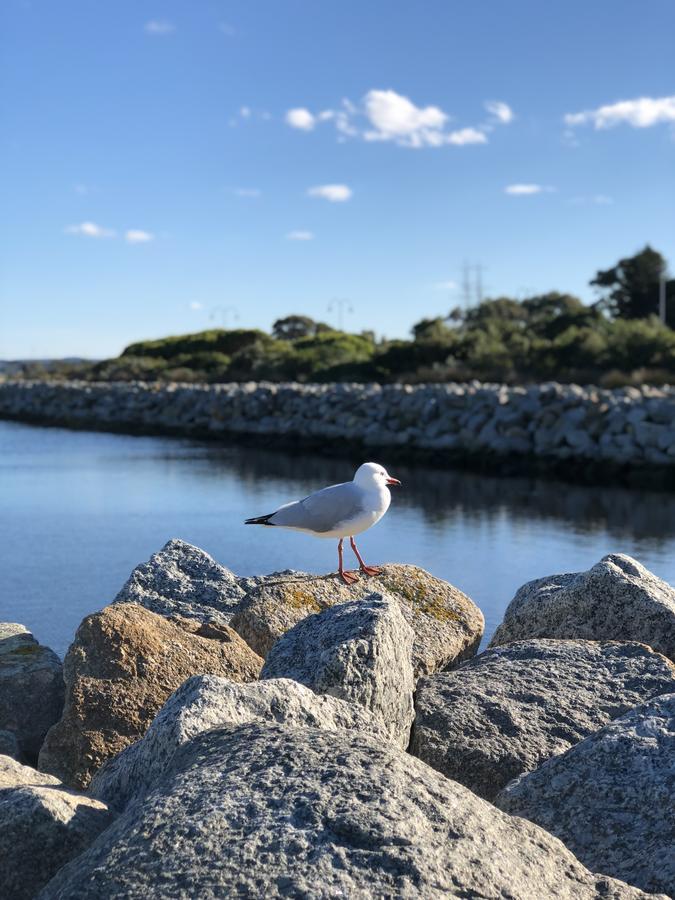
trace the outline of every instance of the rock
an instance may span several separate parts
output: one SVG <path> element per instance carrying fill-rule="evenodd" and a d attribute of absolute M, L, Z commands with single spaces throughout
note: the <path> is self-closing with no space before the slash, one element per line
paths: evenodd
<path fill-rule="evenodd" d="M 169 769 L 177 749 L 201 732 L 225 725 L 240 725 L 258 721 L 334 730 L 347 730 L 370 735 L 380 740 L 388 740 L 385 726 L 360 706 L 330 696 L 318 695 L 303 685 L 289 679 L 277 679 L 246 684 L 237 684 L 222 677 L 207 675 L 193 677 L 184 682 L 165 704 L 143 738 L 106 763 L 95 775 L 90 786 L 90 794 L 121 811 L 131 799 L 137 799 L 158 783 Z"/>
<path fill-rule="evenodd" d="M 58 780 L 21 764 L 5 756 L 0 757 L 0 897 L 10 900 L 31 900 L 64 864 L 81 853 L 110 824 L 111 816 L 103 803 L 64 788 Z"/>
<path fill-rule="evenodd" d="M 405 749 L 408 745 L 414 713 L 413 700 L 414 680 L 411 657 L 414 633 L 403 616 L 396 600 L 381 594 L 374 593 L 363 599 L 340 604 L 305 618 L 279 639 L 271 649 L 261 673 L 261 679 L 290 678 L 310 688 L 317 694 L 328 694 L 363 706 L 384 723 L 390 739 Z"/>
<path fill-rule="evenodd" d="M 617 900 L 644 897 L 641 891 L 587 871 L 559 841 L 531 823 L 504 814 L 402 751 L 362 735 L 272 724 L 255 723 L 203 732 L 176 752 L 165 780 L 141 802 L 132 803 L 99 840 L 77 859 L 65 866 L 40 895 L 40 900 L 117 900 L 124 898 L 210 897 L 399 898 L 561 898 L 579 900 L 602 897 Z"/>
<path fill-rule="evenodd" d="M 409 751 L 447 776 L 463 784 L 489 801 L 512 779 L 541 765 L 546 759 L 563 752 L 637 704 L 659 694 L 675 691 L 675 666 L 664 657 L 639 643 L 539 640 L 517 642 L 486 651 L 453 671 L 419 679 L 415 698 L 416 714 Z"/>
<path fill-rule="evenodd" d="M 592 640 L 625 640 L 640 641 L 675 661 L 675 589 L 651 573 L 639 563 L 626 555 L 610 554 L 586 572 L 553 576 L 529 582 L 519 589 L 506 611 L 503 623 L 496 629 L 490 647 L 521 639 L 543 637 L 556 638 L 576 638 Z"/>
<path fill-rule="evenodd" d="M 21 763 L 26 762 L 18 743 L 16 736 L 13 732 L 2 729 L 0 729 L 0 756 L 8 756 Z"/>
<path fill-rule="evenodd" d="M 66 702 L 63 717 L 48 733 L 39 757 L 39 769 L 56 775 L 72 787 L 86 787 L 93 773 L 108 759 L 142 736 L 170 694 L 190 675 L 209 673 L 223 675 L 236 681 L 256 680 L 262 662 L 236 633 L 222 625 L 222 640 L 200 635 L 200 625 L 192 620 L 179 620 L 185 627 L 132 603 L 109 606 L 83 620 L 65 659 Z M 209 635 L 211 626 L 201 626 Z M 191 633 L 185 628 L 194 628 L 198 633 Z"/>
<path fill-rule="evenodd" d="M 540 768 L 511 783 L 497 798 L 497 805 L 512 814 L 535 821 L 562 840 L 583 863 L 594 871 L 606 873 L 649 891 L 675 895 L 675 693 L 655 698 L 615 720 L 562 755 L 551 759 Z"/>
<path fill-rule="evenodd" d="M 204 551 L 179 539 L 172 539 L 146 562 L 137 566 L 116 597 L 114 603 L 130 602 L 138 604 L 158 614 L 170 617 L 177 615 L 205 622 L 228 623 L 237 605 L 245 595 L 233 573 L 217 563 Z"/>
<path fill-rule="evenodd" d="M 483 635 L 484 619 L 480 610 L 466 595 L 450 584 L 434 577 L 419 567 L 407 565 L 385 565 L 381 575 L 361 579 L 357 584 L 348 586 L 341 583 L 335 575 L 317 576 L 294 572 L 277 574 L 240 582 L 248 594 L 230 623 L 260 656 L 266 657 L 271 647 L 279 637 L 308 615 L 319 612 L 335 604 L 361 599 L 375 591 L 394 597 L 399 603 L 403 614 L 415 633 L 413 648 L 413 663 L 416 675 L 427 674 L 451 666 L 475 653 Z"/>
<path fill-rule="evenodd" d="M 51 649 L 38 643 L 31 633 L 22 625 L 14 623 L 0 623 L 0 729 L 14 735 L 19 755 L 29 762 L 36 762 L 40 747 L 47 731 L 60 718 L 64 701 L 64 688 L 61 661 Z M 12 745 L 11 738 L 5 738 L 4 747 L 8 750 Z"/>

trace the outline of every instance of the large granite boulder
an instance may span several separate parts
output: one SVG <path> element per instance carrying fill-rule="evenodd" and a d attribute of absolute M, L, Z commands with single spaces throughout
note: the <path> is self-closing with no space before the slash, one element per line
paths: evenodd
<path fill-rule="evenodd" d="M 465 595 L 452 585 L 433 576 L 419 567 L 408 565 L 385 565 L 380 575 L 362 578 L 354 585 L 345 585 L 333 575 L 318 576 L 292 572 L 240 580 L 247 594 L 230 623 L 260 656 L 265 657 L 277 639 L 305 617 L 334 605 L 363 598 L 374 592 L 386 594 L 398 600 L 402 612 L 415 634 L 413 649 L 413 664 L 416 675 L 427 674 L 446 668 L 474 655 L 481 640 L 484 628 L 484 618 L 477 606 Z"/>
<path fill-rule="evenodd" d="M 675 691 L 675 666 L 666 658 L 637 643 L 541 640 L 520 641 L 489 650 L 448 673 L 441 673 L 419 680 L 415 698 L 416 714 L 410 748 L 411 752 L 450 778 L 460 782 L 485 799 L 492 800 L 509 781 L 524 772 L 534 770 L 550 757 L 561 753 L 638 704 L 656 695 Z"/>
<path fill-rule="evenodd" d="M 566 900 L 644 898 L 642 891 L 588 871 L 559 841 L 531 823 L 504 814 L 404 752 L 363 735 L 273 724 L 256 723 L 203 732 L 175 753 L 166 779 L 140 802 L 134 802 L 86 852 L 63 868 L 40 895 L 40 900 L 109 900 L 179 897 L 436 898 L 459 897 L 561 898 Z"/>
<path fill-rule="evenodd" d="M 215 562 L 205 551 L 179 539 L 172 539 L 146 562 L 139 565 L 135 568 L 115 599 L 116 603 L 128 602 L 138 604 L 158 614 L 170 617 L 177 615 L 205 622 L 228 623 L 237 605 L 244 595 L 235 575 L 229 570 Z"/>
<path fill-rule="evenodd" d="M 639 641 L 675 660 L 675 589 L 651 573 L 639 563 L 626 555 L 610 554 L 586 572 L 552 576 L 529 582 L 519 589 L 506 611 L 503 623 L 497 629 L 489 646 L 495 646 L 516 640 L 541 637 L 598 640 L 628 640 Z"/>
<path fill-rule="evenodd" d="M 142 736 L 170 694 L 187 678 L 196 674 L 214 673 L 240 682 L 256 680 L 262 661 L 234 631 L 226 626 L 201 625 L 194 620 L 181 619 L 172 621 L 134 604 L 115 604 L 85 618 L 79 628 L 65 659 L 66 704 L 62 718 L 48 733 L 39 757 L 39 769 L 56 775 L 72 787 L 86 787 L 93 773 L 108 759 Z"/>
<path fill-rule="evenodd" d="M 12 752 L 28 762 L 35 763 L 43 740 L 48 730 L 60 717 L 64 702 L 64 688 L 61 660 L 51 649 L 38 643 L 31 633 L 22 625 L 14 623 L 0 623 L 0 730 L 10 733 L 3 737 L 2 744 L 5 750 L 11 750 L 14 745 L 18 750 Z M 14 735 L 14 744 L 10 735 Z"/>
<path fill-rule="evenodd" d="M 0 897 L 10 900 L 31 900 L 64 864 L 82 852 L 113 820 L 104 803 L 66 789 L 57 779 L 20 764 L 7 756 L 0 756 L 0 890 Z"/>
<path fill-rule="evenodd" d="M 579 860 L 594 871 L 620 878 L 647 891 L 675 895 L 675 693 L 660 696 L 634 709 L 543 766 L 511 783 L 497 798 L 497 805 L 511 814 L 537 822 L 564 842 Z"/>
<path fill-rule="evenodd" d="M 225 725 L 242 725 L 256 721 L 368 734 L 381 741 L 387 739 L 386 729 L 378 720 L 359 705 L 348 703 L 332 696 L 318 695 L 306 687 L 289 679 L 277 679 L 246 684 L 238 684 L 217 676 L 193 676 L 182 684 L 160 711 L 143 738 L 106 763 L 95 775 L 90 786 L 90 794 L 121 811 L 130 800 L 141 797 L 157 784 L 170 769 L 176 750 L 201 732 Z"/>
<path fill-rule="evenodd" d="M 373 593 L 366 598 L 337 605 L 302 620 L 278 640 L 269 653 L 260 678 L 290 678 L 310 688 L 317 694 L 328 694 L 363 706 L 384 723 L 390 739 L 404 748 L 408 745 L 414 713 L 413 701 L 414 681 L 411 657 L 414 634 L 402 614 L 398 602 L 381 594 Z"/>

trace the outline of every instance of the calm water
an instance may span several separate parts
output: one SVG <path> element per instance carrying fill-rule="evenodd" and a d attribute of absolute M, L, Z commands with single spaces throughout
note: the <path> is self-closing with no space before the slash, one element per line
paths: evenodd
<path fill-rule="evenodd" d="M 62 656 L 83 616 L 110 602 L 133 568 L 174 536 L 198 545 L 241 576 L 292 567 L 318 573 L 336 570 L 336 543 L 295 533 L 243 526 L 243 518 L 272 511 L 276 506 L 330 483 L 347 480 L 360 460 L 339 460 L 170 439 L 77 432 L 0 422 L 0 620 L 22 622 Z M 621 489 L 580 487 L 521 478 L 503 479 L 414 467 L 390 467 L 403 481 L 385 518 L 358 541 L 367 562 L 412 562 L 459 586 L 484 610 L 489 637 L 516 589 L 527 580 L 557 572 L 585 569 L 609 551 L 626 551 L 669 582 L 675 584 L 675 495 Z"/>

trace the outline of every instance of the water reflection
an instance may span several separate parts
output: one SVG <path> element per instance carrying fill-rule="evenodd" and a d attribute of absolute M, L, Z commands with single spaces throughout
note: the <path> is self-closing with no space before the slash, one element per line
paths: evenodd
<path fill-rule="evenodd" d="M 428 523 L 439 527 L 460 515 L 467 521 L 479 522 L 503 513 L 513 520 L 558 520 L 573 522 L 577 531 L 591 533 L 601 528 L 617 538 L 628 534 L 664 543 L 675 535 L 675 494 L 607 486 L 591 487 L 519 476 L 504 477 L 397 464 L 389 467 L 403 482 L 402 491 L 396 491 L 396 505 L 419 509 Z M 275 482 L 284 487 L 293 483 L 313 489 L 348 479 L 364 459 L 340 460 L 313 455 L 278 453 L 265 449 L 189 445 L 182 448 L 180 459 L 192 458 L 209 478 L 214 471 L 233 475 L 255 495 L 262 478 L 268 484 Z M 379 459 L 385 466 L 387 459 Z"/>
<path fill-rule="evenodd" d="M 336 544 L 293 532 L 244 526 L 244 518 L 270 512 L 283 502 L 301 497 L 322 486 L 348 479 L 363 460 L 251 447 L 229 446 L 166 438 L 68 431 L 0 422 L 0 531 L 0 620 L 22 622 L 59 653 L 64 653 L 82 617 L 111 601 L 133 567 L 175 536 L 197 544 L 244 577 L 293 567 L 314 574 L 336 570 Z M 675 494 L 623 488 L 577 486 L 523 477 L 498 477 L 418 466 L 392 465 L 380 459 L 403 483 L 383 521 L 363 535 L 359 545 L 369 563 L 392 561 L 414 563 L 462 588 L 485 612 L 487 638 L 493 632 L 516 589 L 526 581 L 552 573 L 586 569 L 607 552 L 628 552 L 665 580 L 675 584 Z"/>

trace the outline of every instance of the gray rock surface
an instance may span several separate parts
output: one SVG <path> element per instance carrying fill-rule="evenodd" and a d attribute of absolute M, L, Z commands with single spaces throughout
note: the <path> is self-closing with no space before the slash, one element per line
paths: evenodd
<path fill-rule="evenodd" d="M 228 623 L 237 605 L 244 595 L 233 573 L 217 563 L 203 550 L 179 539 L 172 539 L 146 562 L 137 566 L 114 600 L 115 603 L 128 602 L 140 605 L 158 614 L 171 617 L 176 615 L 205 622 Z"/>
<path fill-rule="evenodd" d="M 632 710 L 575 746 L 561 756 L 553 758 L 536 771 L 523 776 L 508 786 L 497 798 L 497 805 L 511 814 L 532 820 L 559 837 L 586 866 L 640 887 L 646 891 L 675 895 L 675 697 L 675 693 L 660 696 Z"/>
<path fill-rule="evenodd" d="M 19 746 L 16 736 L 13 732 L 2 729 L 0 729 L 0 755 L 11 757 L 21 763 L 25 763 L 25 759 Z"/>
<path fill-rule="evenodd" d="M 675 667 L 667 658 L 638 643 L 542 640 L 520 641 L 488 650 L 453 671 L 419 679 L 415 697 L 416 714 L 409 751 L 448 777 L 461 783 L 489 801 L 510 781 L 521 773 L 534 770 L 553 755 L 558 755 L 635 706 L 654 696 L 675 691 Z"/>
<path fill-rule="evenodd" d="M 600 472 L 614 472 L 622 465 L 655 468 L 675 465 L 675 386 L 643 385 L 612 390 L 551 382 L 528 386 L 479 383 L 418 384 L 282 384 L 259 382 L 219 384 L 48 382 L 13 381 L 0 384 L 0 416 L 73 425 L 220 437 L 224 434 L 290 438 L 299 446 L 338 440 L 353 447 L 387 449 L 391 447 L 412 456 L 418 451 L 443 463 L 475 457 L 489 458 L 494 465 L 500 456 L 534 458 L 538 468 L 547 462 L 580 461 Z"/>
<path fill-rule="evenodd" d="M 187 680 L 169 699 L 156 717 L 143 739 L 130 746 L 108 762 L 94 777 L 90 786 L 90 794 L 121 811 L 131 799 L 138 799 L 159 782 L 167 771 L 178 748 L 202 732 L 222 726 L 247 724 L 255 721 L 334 730 L 347 730 L 370 735 L 381 741 L 387 739 L 386 729 L 377 719 L 361 707 L 330 696 L 316 694 L 307 687 L 289 679 L 278 679 L 239 685 L 219 676 L 196 676 Z"/>
<path fill-rule="evenodd" d="M 31 900 L 62 866 L 87 848 L 94 838 L 110 824 L 112 818 L 104 804 L 98 801 L 65 789 L 58 780 L 21 764 L 6 756 L 0 756 L 0 896 L 5 900 Z"/>
<path fill-rule="evenodd" d="M 179 749 L 163 782 L 141 802 L 133 803 L 86 852 L 63 868 L 40 895 L 40 900 L 163 900 L 167 898 L 278 897 L 333 898 L 491 898 L 582 900 L 589 898 L 624 900 L 646 896 L 636 889 L 586 870 L 559 841 L 529 822 L 507 816 L 404 752 L 362 735 L 258 723 L 207 731 Z"/>
<path fill-rule="evenodd" d="M 506 611 L 503 623 L 496 629 L 490 647 L 516 640 L 541 637 L 598 640 L 639 640 L 675 661 L 675 588 L 658 578 L 629 556 L 611 553 L 586 572 L 552 576 L 529 582 L 519 589 Z"/>
<path fill-rule="evenodd" d="M 404 748 L 408 745 L 412 721 L 414 716 L 413 699 L 414 681 L 411 657 L 414 633 L 404 618 L 396 601 L 384 595 L 373 593 L 364 599 L 336 605 L 303 620 L 279 639 L 270 652 L 260 674 L 261 679 L 290 678 L 310 688 L 317 694 L 328 694 L 363 706 L 383 722 L 391 740 Z"/>
<path fill-rule="evenodd" d="M 14 623 L 0 623 L 0 729 L 14 735 L 20 756 L 24 757 L 28 762 L 36 762 L 40 747 L 47 731 L 60 717 L 64 702 L 64 687 L 61 661 L 51 649 L 38 643 L 31 633 L 22 625 Z M 10 749 L 12 745 L 10 738 L 5 738 L 4 748 Z"/>
<path fill-rule="evenodd" d="M 338 580 L 335 574 L 321 576 L 289 571 L 240 581 L 247 595 L 229 623 L 261 657 L 266 657 L 271 647 L 279 637 L 308 615 L 348 601 L 362 599 L 373 592 L 380 592 L 396 599 L 405 618 L 414 631 L 413 664 L 416 675 L 427 674 L 453 665 L 475 654 L 484 631 L 484 617 L 478 607 L 457 588 L 416 566 L 387 563 L 376 577 L 363 577 L 355 584 L 347 586 Z"/>

